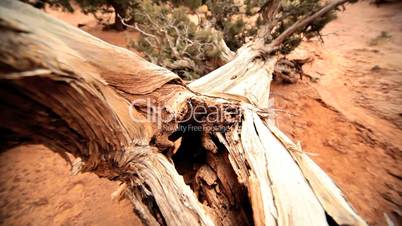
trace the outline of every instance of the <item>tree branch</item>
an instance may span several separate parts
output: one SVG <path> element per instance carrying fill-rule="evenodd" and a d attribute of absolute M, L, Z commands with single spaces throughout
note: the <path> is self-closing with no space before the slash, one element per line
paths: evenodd
<path fill-rule="evenodd" d="M 270 48 L 276 47 L 282 44 L 285 40 L 285 39 L 289 37 L 296 32 L 304 28 L 310 24 L 310 23 L 332 10 L 338 6 L 350 1 L 352 0 L 336 0 L 329 3 L 318 11 L 313 14 L 310 16 L 306 17 L 303 19 L 299 20 L 283 32 L 269 44 L 269 48 L 272 49 Z"/>

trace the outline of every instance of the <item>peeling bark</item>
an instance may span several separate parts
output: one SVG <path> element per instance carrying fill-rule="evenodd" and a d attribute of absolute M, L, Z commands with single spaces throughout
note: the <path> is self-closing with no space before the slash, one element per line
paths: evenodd
<path fill-rule="evenodd" d="M 327 225 L 326 212 L 339 224 L 367 225 L 353 210 L 326 174 L 304 157 L 297 156 L 289 146 L 289 142 L 270 127 L 264 115 L 268 109 L 269 87 L 277 58 L 260 58 L 260 51 L 250 46 L 243 47 L 231 62 L 187 86 L 173 73 L 146 61 L 128 50 L 110 45 L 78 29 L 56 20 L 28 6 L 16 1 L 5 0 L 0 2 L 0 101 L 0 131 L 12 131 L 13 137 L 17 136 L 27 141 L 44 144 L 68 159 L 66 153 L 70 153 L 81 160 L 74 163 L 73 172 L 92 172 L 102 177 L 121 181 L 125 184 L 117 193 L 124 193 L 133 204 L 135 212 L 145 225 Z M 159 122 L 148 119 L 147 100 L 160 108 L 159 115 L 173 120 Z M 180 131 L 181 126 L 202 126 L 200 131 Z M 222 119 L 213 121 L 204 121 L 215 112 Z M 336 204 L 328 203 L 327 196 Z M 189 120 L 181 120 L 189 116 L 194 116 Z M 198 111 L 200 106 L 207 111 Z M 10 137 L 1 135 L 2 140 Z"/>

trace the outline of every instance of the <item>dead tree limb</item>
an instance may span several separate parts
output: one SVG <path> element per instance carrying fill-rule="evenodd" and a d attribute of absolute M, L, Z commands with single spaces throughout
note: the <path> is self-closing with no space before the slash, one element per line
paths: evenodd
<path fill-rule="evenodd" d="M 249 47 L 243 48 L 231 62 L 213 73 L 187 86 L 173 73 L 146 61 L 128 50 L 110 45 L 78 29 L 56 20 L 35 9 L 16 1 L 6 0 L 0 2 L 0 108 L 0 131 L 12 131 L 14 136 L 29 137 L 32 142 L 44 144 L 68 159 L 65 153 L 70 153 L 80 159 L 79 167 L 74 167 L 74 171 L 87 171 L 112 180 L 119 180 L 126 184 L 122 189 L 133 205 L 135 211 L 145 225 L 328 225 L 325 213 L 333 217 L 338 224 L 357 225 L 367 225 L 347 204 L 339 190 L 333 191 L 334 186 L 331 180 L 317 167 L 295 164 L 298 158 L 282 137 L 277 138 L 262 113 L 266 110 L 274 58 L 269 60 L 255 59 L 256 53 Z M 157 115 L 165 120 L 160 121 L 149 118 L 146 100 L 158 107 Z M 180 130 L 184 127 L 202 126 L 200 131 Z M 216 113 L 214 117 L 223 116 L 220 120 L 204 120 Z M 337 200 L 332 204 L 326 200 Z"/>
<path fill-rule="evenodd" d="M 270 44 L 269 48 L 273 48 L 281 44 L 288 37 L 294 33 L 298 31 L 299 31 L 307 26 L 312 22 L 318 18 L 324 15 L 335 8 L 346 3 L 346 2 L 350 2 L 352 0 L 335 0 L 330 2 L 325 6 L 318 11 L 309 16 L 298 21 L 291 26 L 283 32 L 276 38 Z"/>

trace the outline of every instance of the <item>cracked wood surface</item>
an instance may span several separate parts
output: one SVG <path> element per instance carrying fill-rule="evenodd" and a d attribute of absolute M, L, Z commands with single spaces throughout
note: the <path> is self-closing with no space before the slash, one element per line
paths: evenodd
<path fill-rule="evenodd" d="M 32 142 L 45 144 L 68 160 L 66 151 L 81 159 L 80 170 L 93 172 L 100 176 L 124 182 L 128 187 L 123 193 L 132 201 L 135 212 L 145 225 L 235 225 L 244 224 L 267 225 L 327 225 L 326 212 L 339 224 L 365 225 L 345 200 L 339 190 L 333 191 L 334 186 L 324 172 L 310 163 L 302 164 L 301 160 L 288 149 L 288 141 L 276 138 L 261 113 L 268 109 L 269 88 L 276 58 L 261 59 L 253 48 L 246 46 L 226 65 L 186 86 L 174 73 L 150 63 L 130 51 L 106 43 L 78 29 L 56 20 L 18 1 L 0 1 L 0 87 L 0 123 L 2 131 L 12 131 L 13 135 L 23 137 L 30 136 Z M 179 127 L 179 122 L 166 122 L 161 129 L 153 122 L 148 120 L 138 100 L 148 98 L 163 107 L 161 114 L 181 118 L 192 112 L 188 104 L 207 107 L 220 106 L 225 111 L 239 110 L 236 116 L 224 118 L 224 122 L 210 125 L 228 128 L 224 132 L 203 131 L 199 134 L 183 133 L 180 139 L 170 140 Z M 199 165 L 193 164 L 189 159 L 173 160 L 184 153 L 195 153 L 198 148 L 205 157 Z M 194 168 L 186 173 L 180 165 L 189 161 Z M 326 197 L 332 197 L 339 205 L 327 202 Z M 139 104 L 136 108 L 130 108 L 132 100 Z M 237 197 L 245 190 L 245 199 Z M 193 145 L 199 139 L 199 147 Z"/>

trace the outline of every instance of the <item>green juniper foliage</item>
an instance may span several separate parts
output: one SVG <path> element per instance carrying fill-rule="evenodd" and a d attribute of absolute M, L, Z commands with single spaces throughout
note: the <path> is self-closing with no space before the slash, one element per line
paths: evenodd
<path fill-rule="evenodd" d="M 231 16 L 239 14 L 239 6 L 235 4 L 233 0 L 207 0 L 206 4 L 211 12 L 212 16 L 209 20 L 212 22 L 215 29 L 223 32 L 223 37 L 228 47 L 232 50 L 236 50 L 244 44 L 245 36 L 245 23 L 241 18 L 232 21 Z"/>
<path fill-rule="evenodd" d="M 297 21 L 310 14 L 319 10 L 323 6 L 322 1 L 318 0 L 291 0 L 287 1 L 282 1 L 282 7 L 279 28 L 273 33 L 273 38 L 275 38 L 292 25 Z M 294 34 L 284 41 L 281 52 L 285 54 L 289 53 L 299 45 L 303 38 L 303 37 L 310 38 L 320 35 L 321 30 L 327 23 L 336 18 L 336 15 L 334 11 L 329 11 L 331 12 L 316 20 L 308 26 L 298 33 Z"/>
<path fill-rule="evenodd" d="M 145 0 L 139 7 L 134 10 L 132 15 L 136 23 L 137 29 L 143 34 L 138 41 L 132 42 L 128 45 L 144 53 L 145 57 L 150 61 L 168 68 L 180 75 L 182 77 L 187 79 L 196 78 L 203 74 L 205 74 L 214 69 L 219 61 L 219 56 L 220 49 L 215 45 L 221 38 L 218 32 L 213 32 L 209 29 L 196 26 L 187 16 L 189 12 L 188 8 L 182 6 L 173 8 L 167 4 L 158 4 L 149 0 Z"/>
<path fill-rule="evenodd" d="M 203 4 L 203 1 L 201 0 L 172 0 L 171 2 L 177 6 L 181 6 L 180 5 L 188 7 L 193 10 L 195 10 Z"/>
<path fill-rule="evenodd" d="M 241 47 L 249 39 L 256 35 L 259 27 L 266 25 L 261 12 L 261 7 L 265 6 L 268 0 L 244 0 L 245 13 L 240 12 L 241 5 L 236 4 L 234 0 L 209 0 L 205 1 L 210 13 L 207 18 L 215 31 L 205 28 L 201 24 L 197 25 L 191 23 L 186 15 L 192 13 L 179 5 L 189 6 L 194 12 L 194 8 L 199 5 L 200 1 L 191 1 L 177 0 L 173 1 L 174 10 L 168 0 L 159 4 L 148 0 L 141 3 L 139 7 L 134 12 L 134 19 L 143 30 L 158 37 L 160 45 L 156 45 L 156 39 L 143 36 L 139 42 L 133 46 L 143 52 L 149 60 L 173 70 L 185 78 L 196 78 L 214 69 L 219 65 L 218 57 L 220 49 L 215 45 L 219 39 L 223 38 L 228 47 L 234 51 Z M 297 21 L 319 10 L 325 4 L 319 0 L 282 0 L 279 10 L 276 14 L 270 37 L 267 44 L 278 36 Z M 308 39 L 318 36 L 321 29 L 330 21 L 335 18 L 335 11 L 331 12 L 316 20 L 307 27 L 285 39 L 280 49 L 281 54 L 288 54 L 298 46 L 304 38 Z M 162 27 L 174 21 L 173 27 L 178 26 L 180 29 L 187 27 L 188 32 L 184 34 L 176 31 L 172 27 L 168 28 L 168 36 L 159 30 L 143 16 L 144 11 L 152 21 Z M 242 18 L 259 14 L 256 23 L 248 26 Z M 177 51 L 173 51 L 170 39 L 172 43 L 178 42 Z M 190 47 L 186 47 L 190 41 L 194 43 Z"/>
<path fill-rule="evenodd" d="M 142 34 L 138 41 L 130 41 L 129 46 L 141 52 L 148 60 L 172 70 L 184 78 L 193 79 L 212 71 L 223 63 L 220 59 L 220 47 L 219 42 L 222 38 L 229 48 L 234 51 L 253 38 L 261 27 L 271 23 L 271 31 L 266 38 L 267 45 L 297 21 L 319 10 L 325 3 L 321 0 L 281 0 L 279 7 L 271 22 L 266 21 L 263 16 L 264 8 L 275 0 L 244 0 L 244 2 L 232 0 L 159 0 L 75 0 L 83 12 L 96 15 L 96 12 L 115 12 L 115 24 L 109 26 L 121 31 L 126 28 L 122 20 L 128 25 L 132 26 Z M 306 27 L 285 39 L 279 50 L 283 54 L 288 54 L 300 44 L 302 40 L 320 36 L 321 29 L 329 22 L 336 17 L 334 9 Z M 42 8 L 46 5 L 63 8 L 68 11 L 73 11 L 69 0 L 21 0 Z M 205 4 L 209 11 L 201 13 L 204 19 L 200 19 L 200 14 L 195 15 L 197 8 Z M 198 24 L 194 23 L 188 18 L 191 14 L 198 18 Z M 257 18 L 254 22 L 250 22 L 250 17 Z M 102 18 L 98 18 L 101 23 Z"/>
<path fill-rule="evenodd" d="M 46 7 L 47 6 L 55 8 L 59 8 L 63 9 L 63 11 L 73 12 L 74 10 L 72 6 L 71 5 L 69 0 L 21 0 L 21 1 L 29 4 L 35 7 L 36 8 L 42 9 Z"/>
<path fill-rule="evenodd" d="M 118 30 L 124 30 L 124 26 L 118 16 L 119 15 L 124 18 L 135 8 L 136 8 L 140 0 L 73 0 L 75 1 L 69 0 L 20 0 L 32 5 L 37 8 L 45 8 L 46 5 L 51 7 L 60 8 L 65 11 L 74 12 L 74 8 L 72 6 L 73 2 L 77 3 L 82 11 L 86 14 L 93 14 L 100 23 L 104 23 L 103 18 L 97 16 L 96 12 L 105 13 L 115 13 L 114 24 L 110 25 L 105 23 L 105 28 L 112 28 Z"/>
<path fill-rule="evenodd" d="M 90 13 L 94 15 L 100 23 L 103 23 L 103 17 L 97 17 L 97 12 L 106 13 L 110 13 L 114 12 L 115 16 L 113 25 L 105 24 L 105 28 L 111 28 L 120 31 L 126 29 L 122 22 L 120 18 L 125 18 L 136 8 L 137 8 L 141 1 L 139 0 L 75 0 L 78 4 L 83 12 L 87 14 Z M 113 10 L 110 9 L 113 8 Z"/>

